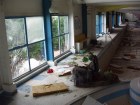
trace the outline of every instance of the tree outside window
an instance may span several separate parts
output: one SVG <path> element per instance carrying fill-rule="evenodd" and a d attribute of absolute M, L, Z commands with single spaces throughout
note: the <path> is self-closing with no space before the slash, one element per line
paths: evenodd
<path fill-rule="evenodd" d="M 69 50 L 69 39 L 68 24 L 68 16 L 52 16 L 52 26 L 53 40 L 54 57 L 56 57 L 60 55 Z"/>

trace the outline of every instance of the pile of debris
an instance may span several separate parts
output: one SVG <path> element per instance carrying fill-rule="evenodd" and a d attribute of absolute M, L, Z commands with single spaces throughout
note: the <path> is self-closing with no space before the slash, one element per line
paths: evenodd
<path fill-rule="evenodd" d="M 73 68 L 73 72 L 74 82 L 75 86 L 82 87 L 88 87 L 101 86 L 110 84 L 114 83 L 119 82 L 118 76 L 115 74 L 111 72 L 103 72 L 99 71 L 98 61 L 97 56 L 92 54 L 91 52 L 89 55 L 89 60 L 90 58 L 91 62 L 89 65 L 85 66 L 76 66 Z"/>

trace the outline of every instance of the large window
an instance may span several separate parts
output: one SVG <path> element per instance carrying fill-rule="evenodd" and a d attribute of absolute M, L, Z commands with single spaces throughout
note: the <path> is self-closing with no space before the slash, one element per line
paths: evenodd
<path fill-rule="evenodd" d="M 23 17 L 19 18 L 9 18 L 5 19 L 7 36 L 8 45 L 9 49 L 10 61 L 11 70 L 12 74 L 12 78 L 14 79 L 24 74 L 33 70 L 36 70 L 33 68 L 35 68 L 42 64 L 46 61 L 45 47 L 45 43 L 44 26 L 43 17 Z"/>
<path fill-rule="evenodd" d="M 118 13 L 118 25 L 122 24 L 121 23 L 121 15 L 122 14 Z"/>
<path fill-rule="evenodd" d="M 103 31 L 104 27 L 104 15 L 103 14 L 99 14 L 97 15 L 96 16 L 96 36 L 98 37 L 102 36 Z"/>
<path fill-rule="evenodd" d="M 99 33 L 99 26 L 100 28 L 99 23 L 99 15 L 96 15 L 96 34 L 98 37 Z"/>
<path fill-rule="evenodd" d="M 52 16 L 52 30 L 53 38 L 53 42 L 54 56 L 55 58 L 69 50 L 69 38 L 68 23 L 68 16 Z"/>

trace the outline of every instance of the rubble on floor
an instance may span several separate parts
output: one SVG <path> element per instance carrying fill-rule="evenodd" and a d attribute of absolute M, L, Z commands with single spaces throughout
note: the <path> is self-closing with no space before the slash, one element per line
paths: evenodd
<path fill-rule="evenodd" d="M 109 70 L 117 74 L 118 75 L 120 80 L 123 81 L 130 81 L 130 80 L 140 76 L 140 68 L 139 64 L 140 60 L 140 41 L 138 37 L 139 37 L 140 29 L 140 28 L 138 29 L 139 28 L 134 28 L 129 30 L 128 30 L 125 35 L 124 37 L 123 35 L 122 41 L 116 53 L 113 58 L 112 57 L 111 63 L 108 67 Z M 126 41 L 126 39 L 128 40 L 130 41 Z"/>

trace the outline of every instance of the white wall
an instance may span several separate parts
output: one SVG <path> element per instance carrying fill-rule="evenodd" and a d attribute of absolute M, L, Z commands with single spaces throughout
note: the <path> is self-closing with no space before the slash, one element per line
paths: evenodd
<path fill-rule="evenodd" d="M 74 12 L 73 10 L 74 14 L 74 34 L 77 35 L 81 33 L 82 33 L 82 8 L 81 4 L 77 4 L 73 3 L 74 10 L 73 8 Z"/>
<path fill-rule="evenodd" d="M 27 16 L 38 15 L 42 15 L 42 0 L 4 0 L 4 6 L 5 4 L 4 8 L 5 12 L 5 16 Z"/>
<path fill-rule="evenodd" d="M 52 5 L 50 9 L 50 12 L 53 13 L 66 14 L 68 15 L 69 9 L 68 3 L 67 0 L 52 0 Z M 42 0 L 40 0 L 40 1 L 41 1 Z"/>
<path fill-rule="evenodd" d="M 133 4 L 134 3 L 140 3 L 138 1 L 140 0 L 75 0 L 75 2 L 81 3 L 85 2 L 86 3 L 104 3 L 102 4 L 106 3 L 110 3 L 111 5 L 111 3 L 120 4 L 125 4 L 129 3 L 127 4 L 131 3 Z M 133 1 L 134 2 L 132 2 L 132 1 Z"/>

